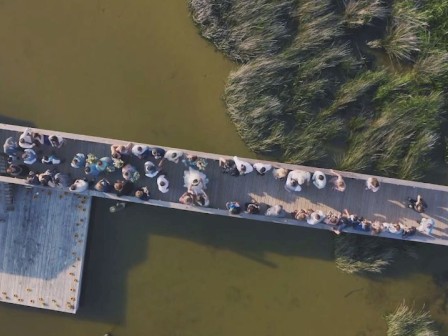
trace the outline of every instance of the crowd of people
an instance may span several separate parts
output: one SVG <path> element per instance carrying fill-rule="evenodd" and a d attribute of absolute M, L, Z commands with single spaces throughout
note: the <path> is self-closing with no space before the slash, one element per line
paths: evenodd
<path fill-rule="evenodd" d="M 110 155 L 99 157 L 92 153 L 76 153 L 70 161 L 70 166 L 74 169 L 84 170 L 85 178 L 73 179 L 70 174 L 57 169 L 64 162 L 64 158 L 60 158 L 57 152 L 67 141 L 60 136 L 37 133 L 28 128 L 19 136 L 18 141 L 12 137 L 7 138 L 3 147 L 9 163 L 6 173 L 12 177 L 23 178 L 29 185 L 39 185 L 57 188 L 66 188 L 72 192 L 83 192 L 92 188 L 97 191 L 108 193 L 114 192 L 118 196 L 133 196 L 144 201 L 151 199 L 151 193 L 148 185 L 142 185 L 142 176 L 156 180 L 158 190 L 162 193 L 168 193 L 170 189 L 170 181 L 163 168 L 166 161 L 185 166 L 183 180 L 186 190 L 179 198 L 180 203 L 191 206 L 210 207 L 210 199 L 206 192 L 209 180 L 204 172 L 208 163 L 206 159 L 177 150 L 166 150 L 162 148 L 138 144 L 112 145 L 110 149 Z M 346 209 L 338 214 L 330 212 L 325 214 L 320 210 L 302 209 L 289 213 L 279 204 L 270 206 L 264 211 L 256 201 L 253 200 L 244 204 L 244 208 L 236 201 L 229 201 L 225 205 L 230 214 L 238 214 L 244 211 L 249 214 L 262 215 L 279 218 L 287 217 L 313 225 L 321 223 L 331 226 L 334 232 L 338 234 L 345 229 L 349 228 L 374 234 L 388 232 L 408 237 L 419 231 L 430 235 L 435 224 L 432 219 L 423 218 L 418 227 L 395 223 L 388 223 L 368 220 L 363 217 L 351 214 Z M 220 158 L 218 162 L 223 173 L 234 177 L 252 174 L 263 176 L 271 171 L 273 178 L 284 181 L 284 189 L 290 193 L 300 194 L 304 188 L 314 187 L 323 190 L 327 185 L 327 175 L 319 170 L 312 172 L 297 169 L 291 170 L 260 162 L 252 164 L 235 156 L 231 159 Z M 333 176 L 328 179 L 332 189 L 339 192 L 345 192 L 347 186 L 342 175 L 331 169 Z M 420 213 L 424 212 L 427 206 L 419 194 L 418 199 L 408 198 L 408 207 Z M 365 189 L 374 192 L 378 192 L 381 184 L 376 177 L 371 177 L 366 180 Z M 47 167 L 41 173 L 33 169 L 38 162 Z M 109 173 L 119 172 L 121 178 L 111 181 Z M 135 160 L 142 161 L 143 168 L 142 172 L 133 164 Z M 50 153 L 43 156 L 43 152 Z"/>

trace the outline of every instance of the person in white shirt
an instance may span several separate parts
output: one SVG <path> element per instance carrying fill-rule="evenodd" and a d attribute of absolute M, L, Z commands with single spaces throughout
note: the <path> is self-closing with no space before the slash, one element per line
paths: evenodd
<path fill-rule="evenodd" d="M 153 162 L 149 161 L 148 161 L 144 163 L 145 174 L 146 176 L 152 178 L 156 176 L 159 172 L 159 170 Z"/>
<path fill-rule="evenodd" d="M 287 217 L 286 216 L 286 211 L 284 210 L 282 205 L 275 205 L 273 206 L 268 208 L 265 213 L 266 216 L 281 218 Z"/>
<path fill-rule="evenodd" d="M 307 219 L 307 223 L 311 225 L 313 225 L 317 224 L 321 222 L 325 219 L 325 216 L 323 212 L 319 210 L 312 213 L 311 214 Z"/>
<path fill-rule="evenodd" d="M 57 148 L 61 148 L 64 142 L 64 138 L 60 136 L 54 135 L 50 135 L 48 139 L 52 147 Z"/>
<path fill-rule="evenodd" d="M 294 170 L 288 173 L 286 184 L 285 182 L 285 189 L 288 191 L 299 192 L 302 190 L 302 186 L 306 183 L 304 182 L 309 183 L 311 178 L 311 174 L 308 172 L 300 170 Z"/>
<path fill-rule="evenodd" d="M 373 177 L 369 177 L 366 181 L 366 190 L 370 190 L 373 192 L 377 192 L 380 188 L 380 184 L 377 178 Z"/>
<path fill-rule="evenodd" d="M 207 187 L 208 179 L 206 175 L 205 174 L 190 167 L 189 170 L 184 171 L 184 187 L 186 187 L 190 193 L 197 195 L 203 192 Z"/>
<path fill-rule="evenodd" d="M 423 217 L 420 222 L 420 224 L 418 228 L 417 229 L 418 231 L 423 233 L 426 234 L 431 235 L 433 228 L 434 230 L 435 225 L 435 221 L 431 218 L 429 218 Z"/>
<path fill-rule="evenodd" d="M 319 189 L 323 189 L 326 185 L 327 179 L 326 181 L 326 177 L 324 173 L 320 171 L 315 171 L 312 177 L 313 184 Z"/>
<path fill-rule="evenodd" d="M 166 177 L 165 175 L 160 175 L 157 179 L 157 183 L 159 191 L 163 193 L 167 193 L 169 190 L 169 182 Z"/>
<path fill-rule="evenodd" d="M 266 174 L 265 173 L 272 169 L 272 166 L 270 164 L 256 163 L 253 166 L 254 169 L 256 170 L 257 174 L 262 175 L 262 176 Z"/>
<path fill-rule="evenodd" d="M 87 190 L 89 185 L 88 182 L 82 179 L 78 179 L 69 187 L 69 191 L 74 192 L 83 192 Z"/>
<path fill-rule="evenodd" d="M 32 149 L 25 149 L 23 155 L 22 153 L 22 158 L 25 164 L 31 165 L 35 163 L 37 160 L 37 156 L 36 152 Z"/>
<path fill-rule="evenodd" d="M 132 148 L 132 154 L 140 159 L 144 159 L 148 157 L 150 155 L 151 151 L 150 147 L 146 145 L 134 145 Z"/>
<path fill-rule="evenodd" d="M 241 160 L 236 156 L 234 156 L 233 159 L 240 174 L 241 175 L 243 175 L 251 173 L 253 170 L 254 169 L 251 164 L 245 161 Z"/>
<path fill-rule="evenodd" d="M 21 148 L 31 148 L 35 147 L 34 138 L 33 134 L 30 128 L 28 128 L 20 135 L 19 139 L 19 143 L 18 143 Z"/>
<path fill-rule="evenodd" d="M 161 169 L 163 165 L 166 160 L 170 161 L 177 164 L 182 158 L 183 158 L 184 154 L 182 151 L 176 150 L 167 150 L 164 155 L 163 159 L 159 162 L 159 166 Z"/>

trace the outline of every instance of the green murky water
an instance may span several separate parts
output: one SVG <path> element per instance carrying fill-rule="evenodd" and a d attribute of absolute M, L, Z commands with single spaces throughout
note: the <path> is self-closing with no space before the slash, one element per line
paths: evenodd
<path fill-rule="evenodd" d="M 107 211 L 108 201 L 95 201 L 91 224 L 80 311 L 76 316 L 4 304 L 0 305 L 1 335 L 102 335 L 110 330 L 117 336 L 146 335 L 176 336 L 255 335 L 337 335 L 376 336 L 385 334 L 384 313 L 393 309 L 404 299 L 419 306 L 426 302 L 438 323 L 447 323 L 446 281 L 440 275 L 448 270 L 447 248 L 422 245 L 416 247 L 418 260 L 404 257 L 386 276 L 374 279 L 346 275 L 336 270 L 332 258 L 333 237 L 327 232 L 237 220 L 135 205 L 123 212 L 112 215 Z M 226 114 L 220 98 L 227 74 L 234 66 L 199 37 L 189 17 L 185 0 L 157 1 L 48 1 L 17 0 L 13 2 L 0 1 L 0 114 L 4 117 L 30 122 L 38 127 L 244 156 L 252 156 L 240 140 Z"/>

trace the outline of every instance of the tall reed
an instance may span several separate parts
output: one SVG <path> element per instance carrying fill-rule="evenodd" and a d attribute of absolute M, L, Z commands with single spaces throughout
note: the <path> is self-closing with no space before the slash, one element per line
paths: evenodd
<path fill-rule="evenodd" d="M 387 314 L 385 318 L 387 325 L 387 336 L 436 336 L 440 334 L 434 329 L 434 323 L 431 318 L 429 311 L 424 308 L 418 311 L 416 311 L 405 304 L 405 302 L 402 302 L 393 313 Z"/>

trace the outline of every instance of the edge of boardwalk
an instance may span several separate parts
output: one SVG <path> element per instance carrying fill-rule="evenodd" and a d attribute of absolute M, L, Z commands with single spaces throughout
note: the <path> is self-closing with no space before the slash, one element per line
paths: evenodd
<path fill-rule="evenodd" d="M 307 223 L 287 218 L 275 218 L 262 215 L 255 215 L 242 213 L 238 215 L 230 215 L 226 209 L 214 208 L 203 208 L 194 206 L 190 206 L 174 202 L 151 199 L 148 201 L 142 201 L 134 197 L 125 196 L 119 197 L 113 194 L 100 192 L 93 190 L 89 190 L 81 194 L 109 199 L 145 204 L 191 211 L 202 213 L 254 220 L 277 223 L 312 228 L 331 230 L 330 226 L 323 224 L 319 224 L 312 226 Z M 45 134 L 54 134 L 69 139 L 77 141 L 84 141 L 106 145 L 119 144 L 127 144 L 129 141 L 120 140 L 48 130 L 32 127 L 32 130 L 38 132 Z M 409 187 L 441 192 L 448 194 L 448 186 L 437 185 L 433 184 L 376 176 L 380 182 L 401 187 Z M 332 175 L 331 171 L 328 169 L 274 162 L 263 160 L 243 158 L 250 163 L 263 162 L 271 164 L 275 167 L 283 167 L 289 169 L 299 169 L 312 172 L 319 170 L 328 175 Z M 406 238 L 406 240 L 437 244 L 442 245 L 448 245 L 448 239 L 436 238 L 423 235 L 418 235 Z M 228 158 L 231 156 L 181 149 L 179 149 L 187 153 L 194 154 L 200 157 L 213 160 L 217 160 L 221 157 Z M 359 181 L 364 181 L 373 176 L 371 175 L 340 171 L 341 175 L 347 178 Z M 6 124 L 0 124 L 0 129 L 22 133 L 27 127 L 18 126 Z M 0 181 L 25 185 L 24 180 L 4 176 L 0 176 Z M 390 234 L 383 232 L 380 237 L 390 238 L 403 240 L 401 236 Z M 371 233 L 348 229 L 343 231 L 359 234 L 371 235 Z M 176 148 L 161 146 L 166 149 L 178 149 Z M 38 185 L 33 187 L 41 188 Z M 145 144 L 151 146 L 157 145 Z"/>

